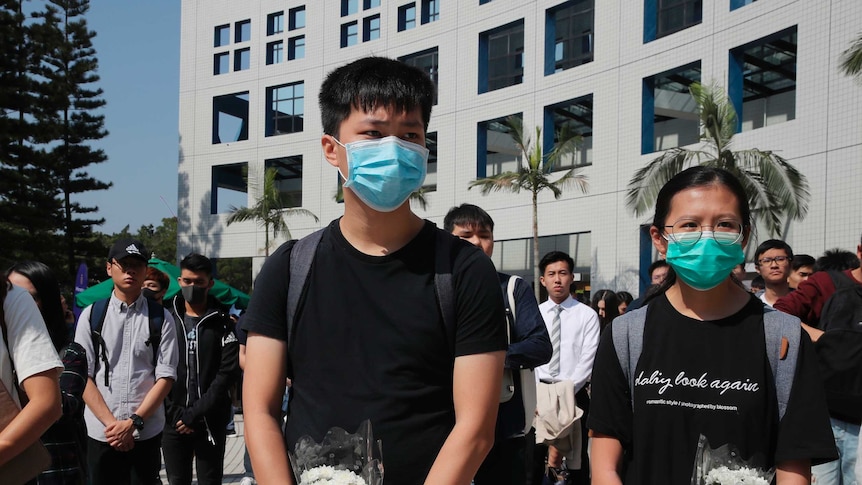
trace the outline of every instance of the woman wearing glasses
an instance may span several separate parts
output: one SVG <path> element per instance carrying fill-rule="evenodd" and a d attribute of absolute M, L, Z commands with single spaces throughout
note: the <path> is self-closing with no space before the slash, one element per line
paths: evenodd
<path fill-rule="evenodd" d="M 767 351 L 763 303 L 730 278 L 731 270 L 745 259 L 743 251 L 751 232 L 751 215 L 743 185 L 727 171 L 696 166 L 677 174 L 660 191 L 650 232 L 654 246 L 673 269 L 645 308 L 630 312 L 613 322 L 612 330 L 603 334 L 593 370 L 592 412 L 588 422 L 592 435 L 592 484 L 692 484 L 698 445 L 702 435 L 713 449 L 728 443 L 739 450 L 742 459 L 754 459 L 761 468 L 775 467 L 778 485 L 809 483 L 810 463 L 834 459 L 836 455 L 811 343 L 804 331 L 791 348 L 798 351 L 788 399 L 782 406 Z M 617 352 L 614 335 L 631 329 L 627 325 L 638 317 L 643 324 L 642 340 L 627 340 L 640 345 L 640 355 L 624 364 L 620 355 L 629 355 L 630 347 Z"/>

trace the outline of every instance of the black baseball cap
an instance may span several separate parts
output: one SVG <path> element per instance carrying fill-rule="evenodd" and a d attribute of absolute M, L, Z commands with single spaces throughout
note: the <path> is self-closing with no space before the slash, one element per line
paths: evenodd
<path fill-rule="evenodd" d="M 108 256 L 108 260 L 120 260 L 127 257 L 135 257 L 139 258 L 145 262 L 148 262 L 148 257 L 149 253 L 141 241 L 133 239 L 120 239 L 114 243 L 109 252 Z"/>

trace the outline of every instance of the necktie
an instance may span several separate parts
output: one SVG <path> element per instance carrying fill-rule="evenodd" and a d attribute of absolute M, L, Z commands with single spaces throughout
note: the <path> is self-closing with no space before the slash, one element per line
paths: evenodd
<path fill-rule="evenodd" d="M 553 348 L 553 354 L 550 363 L 549 369 L 552 376 L 555 377 L 560 374 L 561 350 L 561 319 L 560 315 L 563 308 L 558 304 L 553 307 L 554 312 L 555 312 L 551 327 L 551 332 L 550 337 Z"/>

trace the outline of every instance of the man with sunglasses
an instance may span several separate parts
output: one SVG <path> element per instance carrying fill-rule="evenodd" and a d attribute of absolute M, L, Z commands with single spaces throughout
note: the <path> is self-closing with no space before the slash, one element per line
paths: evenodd
<path fill-rule="evenodd" d="M 777 239 L 770 239 L 760 244 L 755 251 L 755 266 L 759 274 L 764 279 L 765 289 L 754 294 L 769 306 L 774 306 L 777 300 L 792 291 L 787 280 L 791 272 L 791 262 L 793 258 L 792 248 L 786 242 Z"/>
<path fill-rule="evenodd" d="M 88 468 L 92 484 L 156 483 L 161 465 L 160 447 L 165 418 L 163 402 L 176 378 L 178 351 L 173 317 L 159 305 L 151 306 L 141 292 L 146 273 L 148 252 L 140 241 L 122 238 L 110 248 L 105 272 L 112 278 L 114 287 L 107 303 L 100 332 L 94 332 L 90 322 L 101 317 L 94 309 L 96 303 L 84 309 L 79 319 L 74 340 L 85 348 L 87 357 L 88 377 L 83 397 L 86 404 L 84 415 L 88 434 Z M 159 308 L 163 318 L 157 353 L 151 347 L 150 308 Z M 95 339 L 99 341 L 99 353 L 95 352 Z"/>

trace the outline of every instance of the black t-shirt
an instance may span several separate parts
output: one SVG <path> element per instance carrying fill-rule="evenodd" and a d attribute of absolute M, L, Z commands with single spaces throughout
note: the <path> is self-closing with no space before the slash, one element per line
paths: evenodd
<path fill-rule="evenodd" d="M 320 442 L 327 430 L 337 425 L 353 433 L 362 421 L 370 418 L 375 438 L 382 440 L 386 482 L 402 485 L 421 484 L 455 422 L 452 391 L 453 355 L 438 305 L 434 283 L 435 226 L 428 221 L 418 235 L 403 248 L 386 256 L 370 256 L 357 251 L 344 239 L 336 219 L 322 237 L 309 276 L 308 284 L 289 348 L 293 382 L 286 437 L 289 449 L 305 434 Z M 454 347 L 455 356 L 505 350 L 504 314 L 496 273 L 490 259 L 466 242 L 447 237 L 455 256 L 452 269 L 457 319 Z M 243 323 L 246 330 L 286 341 L 285 321 L 289 255 L 284 246 L 270 256 L 257 279 L 254 294 Z"/>
<path fill-rule="evenodd" d="M 186 390 L 187 394 L 187 400 L 186 407 L 189 407 L 199 399 L 198 387 L 197 350 L 197 325 L 200 321 L 201 317 L 185 315 L 183 319 L 183 326 L 185 333 L 187 356 L 183 357 L 187 365 L 187 373 L 188 385 Z"/>
<path fill-rule="evenodd" d="M 589 427 L 596 432 L 618 438 L 626 451 L 626 484 L 690 483 L 699 435 L 707 436 L 711 449 L 729 443 L 737 447 L 745 459 L 760 456 L 759 466 L 766 467 L 789 460 L 810 459 L 816 463 L 837 458 L 812 344 L 806 333 L 802 332 L 797 368 L 789 402 L 783 419 L 779 424 L 776 391 L 766 352 L 761 302 L 755 297 L 735 315 L 716 321 L 701 321 L 689 318 L 676 311 L 662 294 L 650 304 L 646 319 L 642 354 L 635 369 L 634 418 L 627 384 L 614 348 L 612 332 L 605 332 L 601 340 L 592 374 L 592 401 Z"/>

